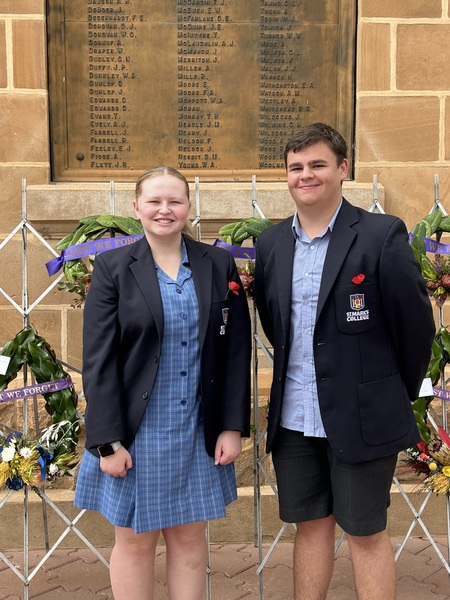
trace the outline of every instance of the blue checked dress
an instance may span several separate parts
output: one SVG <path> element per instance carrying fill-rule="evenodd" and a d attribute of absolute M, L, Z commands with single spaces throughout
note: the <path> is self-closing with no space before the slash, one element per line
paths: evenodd
<path fill-rule="evenodd" d="M 159 368 L 154 387 L 142 422 L 133 443 L 129 449 L 133 459 L 133 466 L 124 478 L 115 478 L 100 471 L 98 458 L 85 451 L 78 475 L 74 502 L 76 507 L 100 511 L 106 519 L 114 525 L 133 528 L 137 534 L 187 523 L 210 520 L 225 517 L 225 506 L 237 498 L 234 464 L 215 466 L 213 458 L 208 455 L 205 449 L 199 390 L 200 353 L 198 335 L 199 310 L 191 271 L 187 264 L 188 258 L 185 250 L 176 282 L 157 267 L 157 273 L 164 309 L 164 334 Z"/>

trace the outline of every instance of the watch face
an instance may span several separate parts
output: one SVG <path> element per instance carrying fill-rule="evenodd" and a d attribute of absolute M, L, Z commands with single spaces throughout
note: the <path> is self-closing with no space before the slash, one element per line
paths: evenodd
<path fill-rule="evenodd" d="M 111 455 L 114 454 L 114 450 L 112 444 L 107 444 L 98 447 L 98 451 L 100 456 L 102 457 L 106 457 Z"/>

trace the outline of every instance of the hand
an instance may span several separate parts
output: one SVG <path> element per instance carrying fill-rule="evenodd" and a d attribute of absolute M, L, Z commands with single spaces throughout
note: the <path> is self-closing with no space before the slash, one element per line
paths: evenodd
<path fill-rule="evenodd" d="M 222 465 L 226 465 L 232 463 L 238 457 L 242 450 L 241 435 L 240 431 L 235 431 L 225 430 L 220 434 L 216 443 L 214 458 L 215 465 L 221 464 Z"/>
<path fill-rule="evenodd" d="M 132 457 L 126 448 L 122 446 L 112 455 L 105 457 L 100 457 L 100 469 L 104 472 L 115 477 L 125 477 L 128 470 L 133 466 Z"/>

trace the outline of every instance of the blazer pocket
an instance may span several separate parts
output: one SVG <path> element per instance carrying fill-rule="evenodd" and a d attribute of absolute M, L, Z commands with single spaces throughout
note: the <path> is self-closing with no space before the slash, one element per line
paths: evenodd
<path fill-rule="evenodd" d="M 370 330 L 376 327 L 378 311 L 378 300 L 376 287 L 374 283 L 368 283 L 358 286 L 340 286 L 335 288 L 334 294 L 335 317 L 338 330 L 345 334 L 359 334 Z"/>
<path fill-rule="evenodd" d="M 408 433 L 410 426 L 411 403 L 400 374 L 369 383 L 359 384 L 357 389 L 362 437 L 366 445 L 373 446 L 387 444 L 403 437 Z"/>

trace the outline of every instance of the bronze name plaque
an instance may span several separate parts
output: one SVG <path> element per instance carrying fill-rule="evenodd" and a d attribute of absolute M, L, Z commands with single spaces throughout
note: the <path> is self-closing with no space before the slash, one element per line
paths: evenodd
<path fill-rule="evenodd" d="M 48 0 L 48 28 L 53 179 L 57 181 L 136 179 L 136 172 L 160 164 L 175 166 L 187 174 L 216 179 L 244 179 L 255 173 L 260 178 L 277 178 L 284 169 L 282 154 L 284 144 L 289 135 L 304 124 L 320 120 L 336 126 L 351 143 L 353 131 L 353 76 L 356 17 L 354 0 Z"/>

